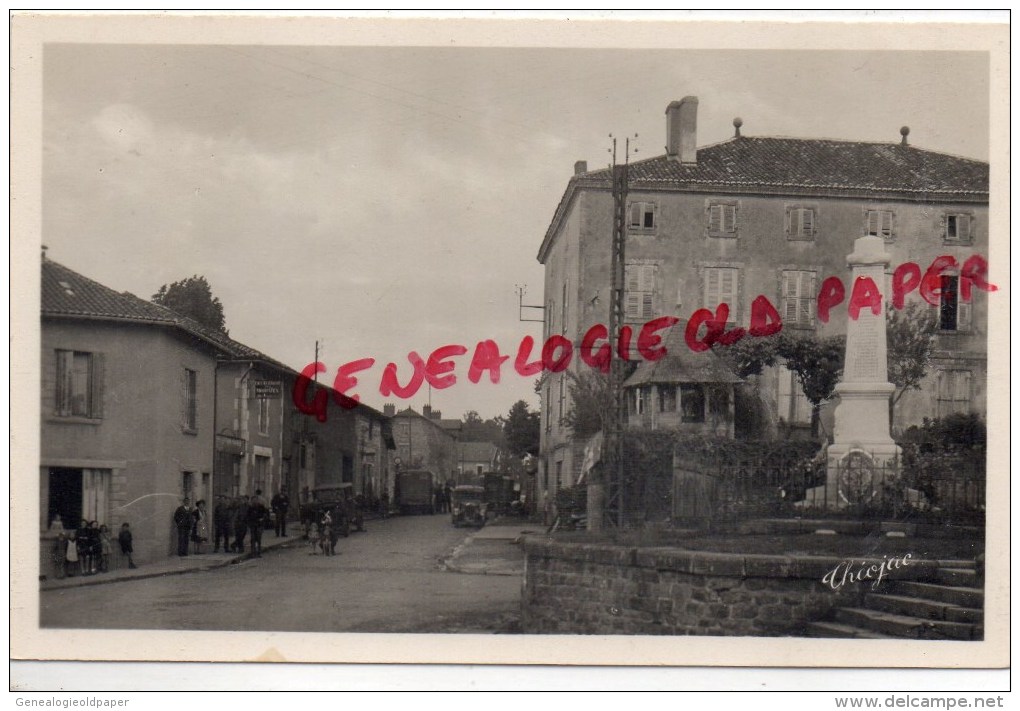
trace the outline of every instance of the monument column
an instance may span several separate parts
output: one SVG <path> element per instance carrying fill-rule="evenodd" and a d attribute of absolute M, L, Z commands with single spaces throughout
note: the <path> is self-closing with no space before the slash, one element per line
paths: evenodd
<path fill-rule="evenodd" d="M 869 289 L 878 295 L 879 307 L 877 315 L 869 304 L 861 307 L 856 319 L 848 315 L 843 379 L 834 389 L 841 399 L 835 410 L 834 443 L 828 447 L 827 485 L 807 491 L 808 504 L 841 507 L 865 501 L 879 493 L 886 464 L 898 458 L 899 451 L 890 434 L 889 400 L 896 387 L 888 382 L 885 298 L 885 270 L 890 261 L 883 239 L 876 236 L 865 236 L 855 240 L 854 251 L 846 258 L 851 271 L 851 295 L 857 289 Z"/>

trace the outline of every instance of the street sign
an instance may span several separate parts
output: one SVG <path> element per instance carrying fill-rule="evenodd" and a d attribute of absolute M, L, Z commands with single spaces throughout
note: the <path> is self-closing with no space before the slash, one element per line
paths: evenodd
<path fill-rule="evenodd" d="M 281 397 L 282 393 L 282 383 L 279 381 L 257 380 L 254 383 L 255 397 L 258 399 L 273 399 Z"/>

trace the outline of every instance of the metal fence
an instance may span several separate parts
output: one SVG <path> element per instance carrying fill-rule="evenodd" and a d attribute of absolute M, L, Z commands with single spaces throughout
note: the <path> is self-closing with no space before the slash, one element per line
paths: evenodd
<path fill-rule="evenodd" d="M 864 456 L 848 457 L 834 464 L 831 476 L 826 463 L 813 462 L 790 466 L 764 466 L 753 462 L 722 466 L 695 473 L 678 472 L 674 477 L 674 520 L 682 524 L 685 519 L 697 525 L 722 523 L 752 516 L 795 517 L 819 515 L 866 519 L 907 520 L 980 525 L 984 523 L 986 487 L 985 461 L 962 455 L 934 457 L 927 459 L 876 461 Z"/>

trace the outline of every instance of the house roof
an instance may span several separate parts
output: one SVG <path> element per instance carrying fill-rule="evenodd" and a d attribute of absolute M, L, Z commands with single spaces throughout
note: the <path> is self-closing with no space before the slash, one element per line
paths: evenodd
<path fill-rule="evenodd" d="M 48 258 L 44 258 L 42 264 L 41 293 L 41 311 L 43 317 L 139 323 L 175 329 L 189 337 L 204 342 L 229 359 L 256 361 L 287 375 L 296 376 L 297 371 L 259 351 L 233 339 L 219 331 L 163 306 L 142 299 L 128 292 L 118 292 L 76 272 Z M 358 408 L 382 419 L 386 416 L 371 407 L 359 403 Z"/>
<path fill-rule="evenodd" d="M 697 163 L 686 164 L 665 155 L 631 163 L 628 169 L 628 185 L 631 190 L 648 190 L 830 197 L 854 197 L 863 199 L 987 203 L 989 191 L 989 163 L 931 151 L 900 143 L 877 143 L 829 140 L 741 136 L 697 150 Z M 611 170 L 607 168 L 577 175 L 570 180 L 545 237 L 539 256 L 541 262 L 578 189 L 611 189 Z"/>
<path fill-rule="evenodd" d="M 496 446 L 493 443 L 484 441 L 469 441 L 460 443 L 459 454 L 460 461 L 491 462 L 497 450 Z"/>
<path fill-rule="evenodd" d="M 712 383 L 723 384 L 743 382 L 713 351 L 695 352 L 688 347 L 684 339 L 684 322 L 671 328 L 665 335 L 662 342 L 668 354 L 658 361 L 640 361 L 636 369 L 624 383 L 625 388 L 635 387 L 648 384 Z"/>

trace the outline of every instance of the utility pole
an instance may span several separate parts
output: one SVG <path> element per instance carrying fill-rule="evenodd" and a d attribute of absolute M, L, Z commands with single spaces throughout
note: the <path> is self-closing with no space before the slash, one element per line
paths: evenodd
<path fill-rule="evenodd" d="M 597 499 L 600 493 L 606 503 L 598 513 L 597 520 L 593 522 L 589 512 L 589 528 L 596 531 L 605 525 L 605 512 L 616 509 L 616 526 L 622 530 L 624 524 L 625 478 L 623 450 L 623 434 L 626 418 L 626 403 L 622 387 L 625 374 L 625 361 L 611 348 L 609 383 L 610 404 L 604 436 L 602 457 L 604 477 L 602 493 L 595 491 Z M 625 157 L 622 164 L 617 162 L 617 139 L 611 135 L 612 141 L 612 193 L 614 201 L 614 218 L 611 248 L 609 336 L 613 344 L 625 320 L 625 288 L 628 175 L 630 148 L 630 137 L 625 140 Z M 606 498 L 605 487 L 610 488 L 610 494 Z"/>
<path fill-rule="evenodd" d="M 319 361 L 319 355 L 320 345 L 318 340 L 315 340 L 315 356 L 313 362 L 317 364 Z M 318 371 L 315 367 L 313 374 L 313 382 L 317 384 L 317 375 Z"/>

